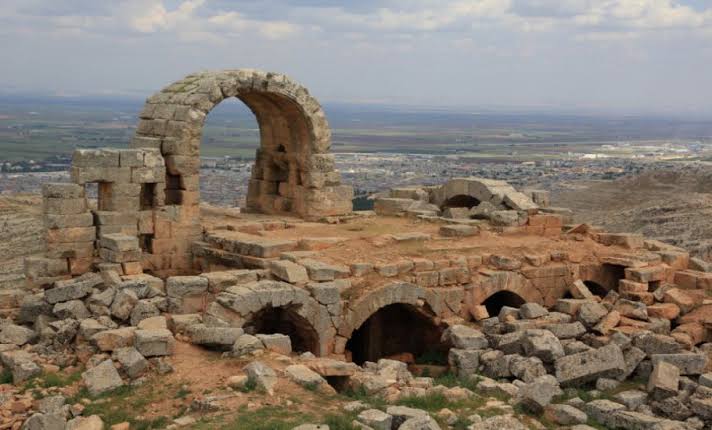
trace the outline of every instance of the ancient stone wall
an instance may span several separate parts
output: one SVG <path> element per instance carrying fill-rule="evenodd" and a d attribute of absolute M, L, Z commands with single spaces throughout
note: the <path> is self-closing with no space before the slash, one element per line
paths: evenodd
<path fill-rule="evenodd" d="M 131 145 L 136 148 L 158 148 L 165 158 L 167 170 L 166 203 L 184 206 L 196 205 L 199 200 L 198 177 L 200 164 L 199 153 L 203 123 L 210 110 L 226 98 L 237 97 L 247 105 L 255 115 L 260 128 L 261 140 L 248 189 L 247 209 L 264 213 L 291 213 L 310 218 L 347 213 L 351 211 L 352 188 L 340 184 L 340 174 L 335 170 L 333 157 L 329 152 L 331 144 L 331 133 L 324 113 L 319 104 L 306 89 L 284 75 L 251 70 L 228 70 L 193 74 L 165 88 L 149 98 L 141 114 L 137 131 Z"/>
<path fill-rule="evenodd" d="M 260 127 L 261 140 L 249 185 L 246 211 L 274 214 L 295 214 L 309 219 L 351 212 L 352 187 L 341 185 L 330 150 L 331 134 L 322 108 L 305 88 L 283 75 L 250 70 L 195 73 L 149 97 L 141 115 L 131 150 L 106 149 L 74 151 L 71 170 L 72 184 L 47 184 L 43 191 L 48 247 L 45 258 L 27 259 L 26 275 L 32 285 L 43 285 L 58 279 L 87 272 L 95 262 L 119 265 L 120 273 L 130 275 L 146 271 L 162 277 L 193 272 L 192 243 L 201 238 L 199 178 L 201 134 L 205 117 L 213 107 L 228 97 L 239 97 L 255 114 Z M 97 183 L 98 207 L 91 211 L 87 204 L 85 185 Z M 114 249 L 120 243 L 125 249 Z"/>

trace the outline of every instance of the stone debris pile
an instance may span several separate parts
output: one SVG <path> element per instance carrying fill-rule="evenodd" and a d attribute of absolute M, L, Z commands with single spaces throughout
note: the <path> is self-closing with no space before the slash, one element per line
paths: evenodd
<path fill-rule="evenodd" d="M 479 391 L 511 396 L 513 402 L 531 413 L 538 414 L 560 425 L 582 424 L 592 419 L 610 428 L 702 429 L 712 424 L 710 409 L 712 402 L 710 354 L 712 347 L 703 325 L 694 321 L 695 310 L 685 307 L 683 311 L 673 298 L 681 292 L 675 287 L 649 293 L 666 301 L 647 304 L 621 297 L 627 293 L 611 292 L 601 300 L 579 285 L 577 291 L 588 298 L 560 299 L 551 312 L 536 303 L 528 303 L 519 308 L 503 307 L 497 316 L 482 321 L 481 330 L 464 326 L 451 326 L 446 333 L 454 346 L 449 353 L 449 363 L 460 377 L 486 377 L 478 385 Z M 662 316 L 670 317 L 677 326 L 671 330 L 671 320 Z M 705 308 L 701 299 L 695 307 Z M 594 400 L 581 399 L 582 394 Z M 635 294 L 644 292 L 640 286 Z M 657 309 L 665 309 L 664 315 Z"/>

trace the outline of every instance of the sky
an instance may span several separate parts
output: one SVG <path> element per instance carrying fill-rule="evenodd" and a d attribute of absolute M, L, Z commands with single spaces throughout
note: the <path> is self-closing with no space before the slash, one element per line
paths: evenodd
<path fill-rule="evenodd" d="M 712 113 L 712 0 L 367 0 L 345 1 L 315 0 L 0 0 L 0 92 L 27 92 L 58 95 L 113 95 L 144 97 L 196 70 L 251 67 L 285 73 L 306 86 L 321 102 L 373 103 L 425 106 L 687 114 Z"/>

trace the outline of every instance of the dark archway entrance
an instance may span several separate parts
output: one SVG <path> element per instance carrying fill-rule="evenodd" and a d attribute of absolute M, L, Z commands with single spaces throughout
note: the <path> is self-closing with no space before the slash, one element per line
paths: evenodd
<path fill-rule="evenodd" d="M 441 342 L 442 333 L 445 327 L 435 322 L 432 317 L 432 313 L 412 305 L 396 303 L 383 307 L 370 316 L 352 335 L 347 343 L 346 348 L 351 354 L 352 361 L 360 365 L 367 361 L 374 362 L 381 358 L 396 357 L 402 361 L 411 361 L 409 354 L 413 355 L 411 360 L 420 363 L 438 363 L 445 361 L 449 347 Z"/>
<path fill-rule="evenodd" d="M 269 306 L 257 312 L 242 326 L 247 334 L 280 334 L 289 335 L 291 342 L 293 351 L 299 353 L 306 352 L 319 353 L 318 342 L 318 334 L 308 321 L 303 317 L 297 313 L 298 306 L 273 307 Z"/>
<path fill-rule="evenodd" d="M 462 207 L 470 209 L 480 204 L 480 200 L 472 196 L 464 194 L 459 194 L 461 195 L 456 195 L 449 198 L 443 203 L 441 209 L 452 208 L 457 208 Z"/>
<path fill-rule="evenodd" d="M 506 306 L 518 308 L 527 302 L 520 296 L 509 291 L 500 291 L 489 296 L 482 304 L 487 308 L 487 310 L 490 316 L 497 316 L 502 308 L 502 307 Z"/>
<path fill-rule="evenodd" d="M 605 288 L 605 287 L 598 283 L 594 281 L 584 281 L 584 283 L 591 293 L 597 296 L 601 297 L 605 297 L 608 293 L 608 289 Z"/>

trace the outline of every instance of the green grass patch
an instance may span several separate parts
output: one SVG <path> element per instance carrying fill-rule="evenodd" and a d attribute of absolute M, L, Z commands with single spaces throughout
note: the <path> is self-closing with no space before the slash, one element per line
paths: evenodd
<path fill-rule="evenodd" d="M 191 391 L 187 389 L 185 389 L 181 387 L 176 393 L 174 396 L 174 398 L 179 399 L 184 399 L 189 395 L 191 394 Z"/>
<path fill-rule="evenodd" d="M 448 372 L 434 378 L 434 385 L 442 385 L 448 387 L 452 387 L 459 386 L 468 389 L 472 391 L 476 391 L 477 385 L 481 380 L 480 376 L 462 377 L 450 372 Z"/>
<path fill-rule="evenodd" d="M 78 370 L 69 374 L 59 373 L 47 373 L 43 375 L 39 378 L 39 383 L 42 387 L 46 388 L 55 387 L 63 387 L 72 385 L 77 382 L 81 379 L 82 371 Z"/>
<path fill-rule="evenodd" d="M 290 430 L 295 427 L 302 424 L 312 422 L 319 422 L 310 415 L 298 413 L 287 408 L 276 406 L 267 406 L 253 411 L 249 411 L 243 407 L 235 418 L 229 423 L 220 428 L 227 430 Z"/>
<path fill-rule="evenodd" d="M 8 369 L 4 369 L 0 374 L 0 384 L 12 384 L 13 380 L 12 372 Z"/>
<path fill-rule="evenodd" d="M 166 394 L 145 386 L 139 387 L 124 386 L 98 396 L 92 397 L 84 387 L 70 400 L 77 400 L 83 398 L 91 398 L 92 402 L 85 407 L 84 414 L 89 415 L 99 415 L 108 426 L 123 422 L 129 422 L 132 429 L 145 430 L 164 428 L 170 423 L 170 419 L 166 417 L 158 417 L 150 419 L 135 419 L 145 411 L 147 405 L 153 401 L 157 396 Z"/>
<path fill-rule="evenodd" d="M 359 387 L 356 389 L 349 388 L 342 393 L 344 396 L 352 400 L 357 400 L 369 405 L 374 408 L 380 409 L 384 409 L 386 407 L 387 403 L 383 397 L 379 395 L 369 394 L 363 387 Z"/>

